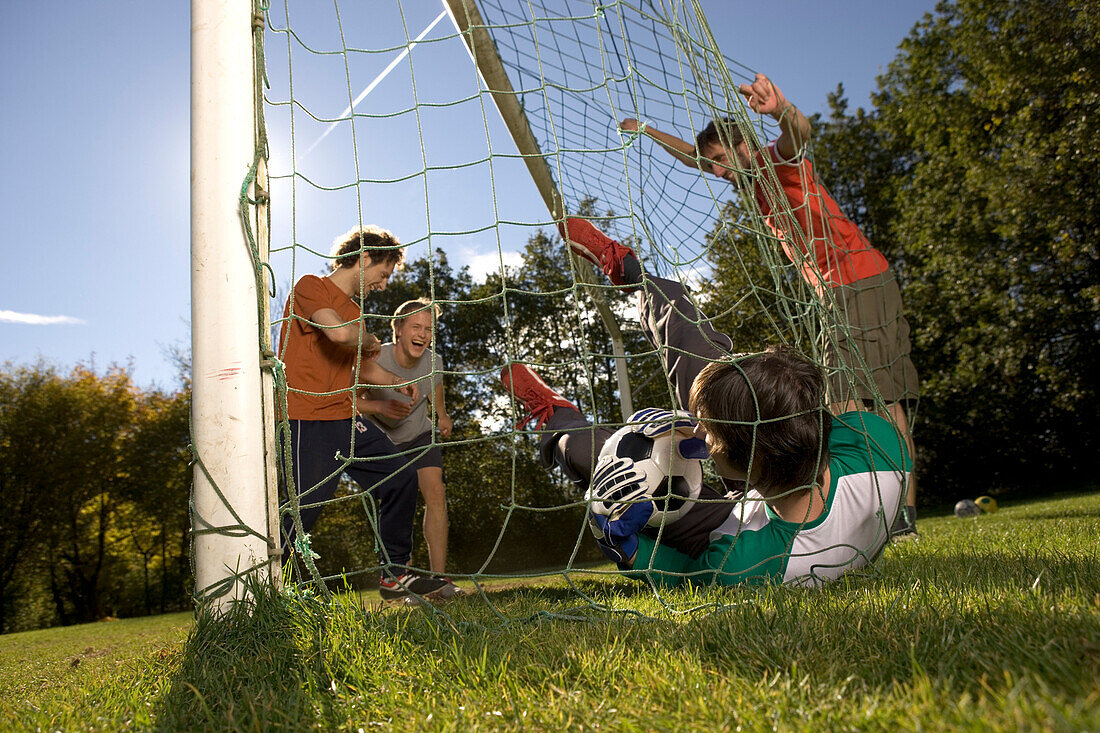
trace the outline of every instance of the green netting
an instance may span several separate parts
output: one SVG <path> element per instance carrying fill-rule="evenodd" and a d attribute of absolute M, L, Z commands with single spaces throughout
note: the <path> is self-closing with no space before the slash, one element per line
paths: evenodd
<path fill-rule="evenodd" d="M 558 472 L 548 473 L 537 464 L 537 432 L 512 428 L 525 409 L 500 388 L 498 374 L 509 362 L 529 363 L 598 426 L 619 427 L 628 412 L 616 369 L 625 370 L 634 407 L 677 407 L 655 350 L 634 321 L 633 302 L 586 264 L 569 259 L 550 212 L 539 205 L 522 154 L 505 130 L 491 95 L 449 18 L 423 26 L 423 3 L 318 5 L 278 0 L 263 8 L 265 26 L 256 35 L 266 100 L 258 154 L 270 163 L 270 263 L 277 289 L 274 331 L 293 283 L 305 274 L 326 272 L 331 238 L 350 227 L 373 223 L 392 230 L 406 246 L 407 270 L 396 275 L 388 291 L 367 296 L 363 307 L 369 328 L 385 341 L 394 302 L 422 295 L 443 309 L 434 333 L 456 432 L 442 446 L 451 518 L 451 577 L 489 604 L 504 622 L 492 590 L 504 578 L 564 579 L 570 592 L 547 601 L 546 613 L 565 615 L 604 604 L 589 582 L 622 574 L 604 561 L 588 534 L 583 496 Z M 772 342 L 790 345 L 824 367 L 839 385 L 868 381 L 859 367 L 839 371 L 827 363 L 826 333 L 846 330 L 832 291 L 815 292 L 777 242 L 750 196 L 737 197 L 727 182 L 679 164 L 652 139 L 619 129 L 618 122 L 629 117 L 690 140 L 713 118 L 729 117 L 745 137 L 758 143 L 777 137 L 776 123 L 751 113 L 736 90 L 754 71 L 721 54 L 697 2 L 674 0 L 596 3 L 481 0 L 477 4 L 567 214 L 589 217 L 614 238 L 635 247 L 649 273 L 687 283 L 714 322 L 733 337 L 735 350 L 756 353 Z M 301 560 L 289 581 L 318 593 L 346 582 L 368 588 L 378 577 L 377 509 L 370 488 L 346 484 L 324 510 L 315 530 L 295 543 Z M 791 214 L 770 166 L 755 166 L 776 215 Z M 279 404 L 285 404 L 284 353 L 266 333 L 260 339 L 278 376 Z M 684 611 L 699 605 L 667 604 L 658 583 L 647 585 L 667 610 Z M 286 421 L 279 424 L 282 467 L 290 460 Z M 419 521 L 413 565 L 427 569 Z M 623 329 L 617 345 L 605 329 L 609 317 Z M 282 511 L 298 519 L 298 503 L 293 490 Z"/>

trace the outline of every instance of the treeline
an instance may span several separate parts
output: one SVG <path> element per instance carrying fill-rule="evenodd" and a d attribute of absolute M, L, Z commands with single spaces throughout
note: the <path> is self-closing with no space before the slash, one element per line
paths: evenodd
<path fill-rule="evenodd" d="M 190 595 L 188 494 L 189 396 L 185 389 L 172 393 L 138 388 L 125 370 L 113 366 L 101 374 L 84 365 L 65 372 L 43 362 L 27 366 L 5 365 L 0 371 L 0 632 L 95 620 L 103 617 L 155 613 L 184 607 Z"/>

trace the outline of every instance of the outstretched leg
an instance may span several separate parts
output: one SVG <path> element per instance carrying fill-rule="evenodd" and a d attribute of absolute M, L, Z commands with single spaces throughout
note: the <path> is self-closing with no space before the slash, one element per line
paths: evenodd
<path fill-rule="evenodd" d="M 596 460 L 603 445 L 613 431 L 605 427 L 594 427 L 575 406 L 547 385 L 536 372 L 526 365 L 515 363 L 505 367 L 501 374 L 501 380 L 506 389 L 522 404 L 527 413 L 517 427 L 537 419 L 536 428 L 546 430 L 540 437 L 540 461 L 546 469 L 558 464 L 568 478 L 583 489 L 587 487 Z"/>
<path fill-rule="evenodd" d="M 615 285 L 640 287 L 639 319 L 644 333 L 659 353 L 666 373 L 675 392 L 680 407 L 686 409 L 691 386 L 699 372 L 710 362 L 726 358 L 733 352 L 732 340 L 725 334 L 714 329 L 689 298 L 681 282 L 646 275 L 633 250 L 609 238 L 587 220 L 571 217 L 560 226 L 560 230 L 573 252 L 599 266 Z"/>

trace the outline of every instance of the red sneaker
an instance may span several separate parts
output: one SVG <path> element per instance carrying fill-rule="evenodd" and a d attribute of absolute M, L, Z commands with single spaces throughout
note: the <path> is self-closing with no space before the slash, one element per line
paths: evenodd
<path fill-rule="evenodd" d="M 537 419 L 536 430 L 540 429 L 552 415 L 554 406 L 578 408 L 552 389 L 528 366 L 512 362 L 501 371 L 501 380 L 504 386 L 518 401 L 522 402 L 528 414 L 516 422 L 516 429 L 520 429 L 533 419 Z"/>
<path fill-rule="evenodd" d="M 620 286 L 636 286 L 623 280 L 623 259 L 627 256 L 636 256 L 634 250 L 610 238 L 588 221 L 577 217 L 568 217 L 565 221 L 558 224 L 559 231 L 573 252 L 601 268 L 613 284 Z"/>

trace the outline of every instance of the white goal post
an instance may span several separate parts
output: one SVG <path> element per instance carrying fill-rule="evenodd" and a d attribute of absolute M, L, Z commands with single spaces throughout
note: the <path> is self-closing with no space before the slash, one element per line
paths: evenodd
<path fill-rule="evenodd" d="M 279 582 L 279 559 L 274 437 L 273 387 L 271 374 L 263 368 L 259 333 L 269 329 L 264 276 L 257 277 L 257 265 L 246 234 L 244 217 L 257 238 L 260 259 L 266 258 L 266 213 L 261 206 L 241 206 L 241 188 L 256 160 L 257 88 L 254 79 L 253 3 L 249 0 L 192 0 L 191 62 L 191 196 L 192 442 L 195 460 L 191 506 L 196 600 L 220 613 L 234 601 L 247 597 L 246 581 Z M 254 200 L 266 173 L 261 169 L 247 194 Z"/>

